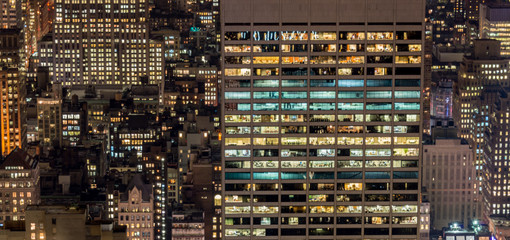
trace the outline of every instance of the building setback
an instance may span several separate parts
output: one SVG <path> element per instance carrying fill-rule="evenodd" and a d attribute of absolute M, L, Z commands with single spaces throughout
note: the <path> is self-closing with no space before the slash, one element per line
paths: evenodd
<path fill-rule="evenodd" d="M 501 55 L 508 57 L 510 56 L 510 39 L 509 35 L 510 29 L 510 5 L 494 4 L 488 3 L 486 4 L 482 4 L 479 13 L 479 22 L 480 38 L 493 39 L 501 41 Z"/>
<path fill-rule="evenodd" d="M 223 63 L 221 80 L 223 165 L 222 234 L 225 239 L 320 239 L 415 239 L 419 237 L 420 195 L 419 161 L 421 156 L 422 111 L 421 106 L 423 84 L 424 0 L 411 0 L 224 0 L 221 5 L 222 55 Z"/>

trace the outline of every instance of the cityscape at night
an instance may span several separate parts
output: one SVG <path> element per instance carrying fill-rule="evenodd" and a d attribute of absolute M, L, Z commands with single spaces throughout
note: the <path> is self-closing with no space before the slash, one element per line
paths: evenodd
<path fill-rule="evenodd" d="M 0 240 L 309 240 L 510 240 L 510 0 L 0 0 Z"/>

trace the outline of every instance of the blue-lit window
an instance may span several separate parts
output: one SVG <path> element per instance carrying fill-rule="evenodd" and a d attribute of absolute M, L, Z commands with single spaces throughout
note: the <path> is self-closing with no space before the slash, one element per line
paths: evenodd
<path fill-rule="evenodd" d="M 256 111 L 278 111 L 279 109 L 278 103 L 254 103 L 253 106 L 253 110 Z"/>
<path fill-rule="evenodd" d="M 228 172 L 226 173 L 225 174 L 225 179 L 228 180 L 250 180 L 251 175 L 250 173 Z"/>
<path fill-rule="evenodd" d="M 420 80 L 418 79 L 396 79 L 395 82 L 395 86 L 398 87 L 419 87 L 420 85 Z"/>
<path fill-rule="evenodd" d="M 341 87 L 363 87 L 364 85 L 364 80 L 338 80 L 338 86 Z"/>
<path fill-rule="evenodd" d="M 364 104 L 365 103 L 338 103 L 338 110 L 363 110 Z"/>
<path fill-rule="evenodd" d="M 364 95 L 362 91 L 339 91 L 338 94 L 338 98 L 341 99 L 360 99 L 364 97 Z"/>
<path fill-rule="evenodd" d="M 310 110 L 324 111 L 331 110 L 335 110 L 335 103 L 310 103 Z"/>
<path fill-rule="evenodd" d="M 313 91 L 315 92 L 310 92 L 310 98 L 313 99 L 334 99 L 335 97 L 335 91 Z"/>
<path fill-rule="evenodd" d="M 281 179 L 284 180 L 291 180 L 306 179 L 306 173 L 304 172 L 281 172 Z"/>
<path fill-rule="evenodd" d="M 365 172 L 365 179 L 390 179 L 390 173 L 388 172 Z"/>
<path fill-rule="evenodd" d="M 362 173 L 360 172 L 338 172 L 337 177 L 339 179 L 362 179 Z"/>
<path fill-rule="evenodd" d="M 230 99 L 250 99 L 250 92 L 225 92 L 225 99 L 229 100 Z"/>
<path fill-rule="evenodd" d="M 253 179 L 256 180 L 278 180 L 278 172 L 257 172 L 253 173 Z"/>
<path fill-rule="evenodd" d="M 312 172 L 310 175 L 311 179 L 335 179 L 335 177 L 334 172 Z"/>
<path fill-rule="evenodd" d="M 307 103 L 282 103 L 282 110 L 287 111 L 305 111 L 307 108 Z"/>
<path fill-rule="evenodd" d="M 420 98 L 420 91 L 395 91 L 395 98 Z"/>
<path fill-rule="evenodd" d="M 393 178 L 396 179 L 417 179 L 418 177 L 418 172 L 395 172 L 394 170 L 393 174 Z"/>
<path fill-rule="evenodd" d="M 308 74 L 308 69 L 306 68 L 283 68 L 282 71 L 282 75 L 285 76 L 307 76 Z"/>
<path fill-rule="evenodd" d="M 310 80 L 310 86 L 313 87 L 335 87 L 335 80 L 331 80 L 327 79 L 329 80 Z"/>
<path fill-rule="evenodd" d="M 225 106 L 225 110 L 228 111 L 250 111 L 251 109 L 251 104 L 247 103 L 226 103 Z"/>
<path fill-rule="evenodd" d="M 253 85 L 253 87 L 258 88 L 266 88 L 279 87 L 279 80 L 254 80 Z"/>
<path fill-rule="evenodd" d="M 264 32 L 258 31 L 254 31 L 253 34 L 253 40 L 256 41 L 278 41 L 280 36 L 279 32 L 275 31 L 268 31 Z"/>
<path fill-rule="evenodd" d="M 390 98 L 392 97 L 392 93 L 389 89 L 388 91 L 367 91 L 367 98 Z"/>
<path fill-rule="evenodd" d="M 250 111 L 251 109 L 251 104 L 247 103 L 241 103 L 237 104 L 237 110 L 240 111 Z"/>
<path fill-rule="evenodd" d="M 279 95 L 279 92 L 254 92 L 253 98 L 256 99 L 278 99 Z"/>
<path fill-rule="evenodd" d="M 380 80 L 367 80 L 367 87 L 391 87 L 392 85 L 392 80 L 387 80 L 389 79 L 384 80 L 382 79 Z"/>
<path fill-rule="evenodd" d="M 301 92 L 295 91 L 297 92 L 282 92 L 282 99 L 306 99 L 307 97 L 307 92 Z"/>
<path fill-rule="evenodd" d="M 282 87 L 307 87 L 307 80 L 282 80 Z"/>
<path fill-rule="evenodd" d="M 395 105 L 395 110 L 420 110 L 420 103 L 414 102 L 410 102 L 400 103 L 396 102 Z"/>
<path fill-rule="evenodd" d="M 367 103 L 366 108 L 366 110 L 391 110 L 392 108 L 392 104 L 390 103 Z"/>

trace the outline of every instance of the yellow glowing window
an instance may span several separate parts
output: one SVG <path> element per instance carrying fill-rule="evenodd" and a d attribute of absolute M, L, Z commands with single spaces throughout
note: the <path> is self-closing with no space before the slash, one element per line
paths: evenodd
<path fill-rule="evenodd" d="M 275 56 L 259 56 L 257 57 L 253 57 L 253 64 L 278 64 L 279 62 L 279 57 Z"/>

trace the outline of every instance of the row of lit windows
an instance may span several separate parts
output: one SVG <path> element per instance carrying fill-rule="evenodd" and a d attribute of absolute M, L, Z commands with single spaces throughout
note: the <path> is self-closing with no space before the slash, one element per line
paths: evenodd
<path fill-rule="evenodd" d="M 340 56 L 337 61 L 335 56 L 310 56 L 310 64 L 361 64 L 365 63 L 365 56 Z M 256 56 L 252 58 L 245 56 L 228 56 L 224 58 L 226 64 L 278 64 L 280 63 L 280 57 L 276 56 Z M 290 56 L 288 57 L 281 57 L 281 64 L 308 64 L 308 57 L 304 56 Z M 395 64 L 417 64 L 421 63 L 421 56 L 395 56 Z M 393 56 L 367 56 L 367 63 L 393 63 Z"/>
<path fill-rule="evenodd" d="M 304 134 L 308 133 L 319 134 L 333 134 L 337 132 L 336 129 L 338 129 L 338 133 L 346 133 L 350 134 L 361 133 L 392 133 L 392 129 L 394 133 L 419 133 L 419 126 L 393 126 L 393 130 L 391 126 L 381 126 L 373 125 L 364 127 L 362 126 L 356 126 L 340 125 L 338 126 L 329 124 L 327 125 L 312 125 L 308 127 L 300 125 L 282 126 L 281 127 L 275 126 L 254 126 L 253 128 L 244 126 L 238 127 L 232 127 L 228 126 L 224 129 L 226 134 L 234 135 L 235 134 L 244 135 L 253 133 L 254 134 Z M 408 144 L 412 144 L 415 142 L 405 139 L 407 138 L 399 138 L 394 141 L 401 143 L 408 142 Z M 372 141 L 367 141 L 368 143 Z"/>
<path fill-rule="evenodd" d="M 16 188 L 31 187 L 33 186 L 32 182 L 7 182 L 1 183 L 0 181 L 0 188 Z M 29 177 L 31 175 L 25 175 L 25 177 Z M 18 178 L 20 177 L 22 176 L 18 176 Z M 11 176 L 10 174 L 9 177 Z"/>
<path fill-rule="evenodd" d="M 357 216 L 353 217 L 347 216 L 337 217 L 336 224 L 362 224 L 363 222 L 366 224 L 389 224 L 389 218 L 384 216 L 380 217 L 371 216 L 363 218 L 366 220 L 364 222 L 362 217 Z M 417 224 L 418 216 L 394 216 L 391 223 L 396 224 Z M 304 217 L 283 217 L 281 220 L 281 224 L 287 225 L 291 225 L 306 224 L 308 218 Z M 252 225 L 250 218 L 226 218 L 225 223 L 228 226 L 237 225 L 235 226 L 246 225 Z M 278 218 L 261 218 L 253 217 L 253 225 L 267 225 L 278 224 Z M 331 224 L 335 222 L 334 218 L 323 218 L 309 217 L 309 224 Z M 265 208 L 259 208 L 260 210 Z M 265 231 L 267 229 L 261 229 Z"/>
<path fill-rule="evenodd" d="M 331 76 L 338 75 L 342 76 L 371 75 L 379 76 L 392 75 L 421 75 L 421 68 L 417 67 L 411 68 L 395 68 L 394 72 L 392 67 L 369 67 L 365 69 L 364 67 L 348 68 L 325 67 L 311 68 L 309 69 L 305 67 L 297 68 L 280 68 L 277 67 L 273 68 L 226 68 L 224 74 L 228 77 L 236 76 L 240 77 L 259 76 L 307 76 Z"/>
<path fill-rule="evenodd" d="M 243 53 L 256 52 L 281 52 L 304 52 L 308 52 L 309 45 L 303 44 L 266 44 L 258 45 L 236 44 L 234 45 L 225 45 L 224 49 L 225 53 L 238 53 L 245 52 Z M 394 52 L 392 51 L 401 52 L 421 52 L 422 48 L 421 44 L 397 44 L 395 48 L 393 44 L 366 44 L 366 52 Z M 365 52 L 365 44 L 338 44 L 338 52 Z M 314 44 L 310 46 L 310 52 L 337 52 L 337 47 L 332 44 Z"/>
<path fill-rule="evenodd" d="M 276 80 L 257 79 L 253 80 L 253 84 L 251 80 L 230 80 L 230 79 L 225 82 L 225 88 L 249 88 L 253 86 L 253 88 L 271 88 L 286 87 L 308 87 L 306 86 L 315 87 L 326 87 L 333 88 L 337 86 L 339 87 L 346 88 L 356 87 L 360 88 L 365 86 L 370 87 L 392 87 L 393 85 L 396 87 L 420 87 L 420 79 L 397 79 L 393 80 L 389 79 L 370 79 L 366 80 L 360 79 L 342 79 L 338 80 L 330 79 L 313 79 L 309 80 L 301 79 L 294 80 L 288 79 L 281 80 L 274 79 Z"/>
<path fill-rule="evenodd" d="M 385 235 L 390 235 L 390 229 L 388 228 L 335 228 L 332 226 L 329 227 L 315 228 L 285 228 L 281 229 L 275 228 L 262 229 L 262 228 L 252 230 L 249 228 L 231 228 L 225 229 L 225 237 L 231 238 L 233 239 L 241 237 L 248 237 L 252 236 L 256 237 L 273 236 L 278 236 L 280 231 L 281 236 L 306 236 L 307 234 L 311 236 L 332 236 L 336 233 L 337 236 L 347 236 L 362 235 L 363 231 L 364 236 Z M 417 228 L 392 228 L 391 233 L 393 236 L 406 235 L 410 235 L 412 236 L 417 235 Z M 287 218 L 285 223 L 281 224 L 297 225 L 300 224 L 304 227 L 307 221 L 303 222 L 296 220 L 300 218 Z M 369 220 L 376 219 L 383 219 L 383 217 L 374 217 Z M 399 218 L 394 218 L 394 221 L 398 221 Z M 261 225 L 270 225 L 268 222 Z M 373 224 L 383 224 L 374 222 Z M 399 223 L 403 225 L 407 223 Z M 386 219 L 386 224 L 389 223 Z M 333 222 L 328 222 L 332 225 Z"/>
<path fill-rule="evenodd" d="M 313 111 L 333 111 L 337 110 L 348 111 L 375 110 L 399 110 L 403 111 L 410 110 L 420 110 L 421 103 L 415 102 L 396 102 L 393 109 L 391 102 L 382 102 L 366 103 L 366 105 L 362 102 L 358 102 L 338 103 L 338 108 L 336 107 L 337 103 L 324 103 L 320 102 L 316 103 L 305 103 L 297 102 L 281 103 L 281 109 L 280 104 L 275 102 L 276 103 L 240 103 L 233 105 L 229 105 L 227 111 L 279 111 L 279 110 L 286 111 L 304 111 L 308 110 Z"/>
<path fill-rule="evenodd" d="M 282 122 L 334 122 L 335 115 L 327 114 L 316 114 L 306 115 L 300 114 L 298 115 L 275 115 L 225 115 L 225 122 L 230 123 L 251 122 L 253 117 L 253 123 L 272 122 L 280 122 L 280 117 Z M 391 122 L 392 120 L 391 114 L 365 114 L 365 121 L 370 122 Z M 415 122 L 419 121 L 419 114 L 393 114 L 393 121 L 398 122 Z M 338 122 L 363 122 L 363 114 L 343 114 L 338 116 Z M 385 126 L 382 131 L 385 133 L 391 133 L 391 126 L 388 130 Z M 247 132 L 240 128 L 238 131 L 241 133 Z M 232 129 L 233 132 L 228 132 L 234 135 L 236 130 Z M 349 128 L 355 128 L 353 125 Z"/>
<path fill-rule="evenodd" d="M 325 191 L 335 191 L 335 185 L 336 187 L 336 192 L 341 191 L 349 192 L 349 194 L 353 194 L 357 191 L 361 191 L 364 189 L 369 191 L 373 190 L 381 191 L 379 190 L 390 191 L 390 185 L 386 182 L 373 182 L 364 184 L 360 182 L 342 182 L 336 184 L 323 182 L 321 183 L 311 183 L 307 184 L 303 183 L 280 183 L 282 184 L 274 183 L 225 183 L 225 191 L 230 192 L 236 192 L 236 194 L 249 194 L 249 191 L 276 191 L 281 190 L 282 192 L 289 191 L 321 191 L 316 193 L 322 193 Z M 394 190 L 418 190 L 418 183 L 409 179 L 404 182 L 394 182 L 392 188 Z M 367 172 L 369 177 L 376 180 L 378 177 L 391 176 L 386 172 Z M 257 199 L 257 202 L 270 201 L 270 199 L 266 198 L 264 199 Z M 282 199 L 285 203 L 285 195 L 282 195 Z M 258 197 L 258 195 L 253 195 L 254 199 Z M 344 195 L 343 200 L 347 200 Z M 411 175 L 415 175 L 415 172 Z"/>
<path fill-rule="evenodd" d="M 386 98 L 392 98 L 393 94 L 395 98 L 420 98 L 420 91 L 393 91 L 390 90 L 386 91 L 366 91 L 366 93 L 363 91 L 312 91 L 308 92 L 304 91 L 287 91 L 281 92 L 275 91 L 253 92 L 225 92 L 225 100 L 256 99 L 279 99 L 280 97 L 283 99 L 304 99 L 308 98 L 313 99 L 333 99 L 337 98 L 342 99 Z"/>
<path fill-rule="evenodd" d="M 391 160 L 366 160 L 364 167 L 367 168 L 389 168 L 393 166 L 393 168 L 414 168 L 418 167 L 418 160 L 393 160 L 393 165 Z M 337 162 L 337 167 L 342 169 L 346 168 L 350 168 L 354 169 L 363 167 L 363 161 L 359 160 L 342 160 Z M 253 168 L 256 169 L 279 168 L 279 162 L 274 160 L 269 160 L 267 161 L 253 161 Z M 225 168 L 236 169 L 250 169 L 252 162 L 248 161 L 226 161 L 225 164 Z M 308 168 L 325 168 L 330 169 L 335 167 L 334 161 L 330 160 L 322 160 L 318 161 L 309 161 Z M 307 168 L 306 162 L 300 161 L 281 161 L 280 168 L 285 169 L 292 169 Z"/>
<path fill-rule="evenodd" d="M 340 194 L 335 196 L 334 194 L 314 194 L 306 195 L 281 195 L 281 202 L 336 202 L 360 202 L 365 199 L 366 202 L 383 201 L 418 201 L 418 194 L 393 194 L 391 198 L 389 194 L 369 194 L 365 193 L 363 198 L 363 194 Z M 254 203 L 263 202 L 277 202 L 279 197 L 276 195 L 257 195 L 253 196 L 253 200 L 250 195 L 228 195 L 224 197 L 226 203 L 245 203 L 256 202 Z M 254 213 L 278 213 L 277 208 L 272 211 L 263 207 L 266 206 L 254 206 Z M 312 209 L 318 206 L 311 206 Z M 313 210 L 309 213 L 315 213 Z"/>
<path fill-rule="evenodd" d="M 382 40 L 421 40 L 422 36 L 421 31 L 410 31 L 384 32 L 339 32 L 337 36 L 337 32 L 319 32 L 311 31 L 310 34 L 306 31 L 253 31 L 253 33 L 246 31 L 239 32 L 225 32 L 225 40 L 228 41 L 241 40 L 266 41 L 296 41 L 319 40 L 331 41 L 332 40 Z"/>
<path fill-rule="evenodd" d="M 337 213 L 363 213 L 361 212 L 370 213 L 417 213 L 417 205 L 391 205 L 393 206 L 382 205 L 368 206 L 345 205 L 341 206 L 295 206 L 271 207 L 273 209 L 266 209 L 270 207 L 265 206 L 229 206 L 225 207 L 225 214 L 247 214 L 251 213 L 260 214 L 267 214 L 278 213 L 278 211 L 289 213 L 335 213 L 335 208 Z"/>
<path fill-rule="evenodd" d="M 392 137 L 363 137 L 337 137 L 337 145 L 364 145 L 362 144 L 371 145 L 392 145 Z M 282 145 L 306 145 L 306 137 L 281 137 Z M 408 145 L 413 145 L 419 143 L 419 137 L 393 137 L 393 144 Z M 270 126 L 266 127 L 254 127 L 254 133 L 273 134 L 279 134 L 278 127 L 273 127 Z M 249 149 L 246 153 L 241 150 L 226 150 L 226 157 L 231 157 L 238 156 L 249 157 Z M 399 129 L 401 133 L 407 130 L 406 126 L 396 126 L 395 129 Z M 267 138 L 254 138 L 253 142 L 256 145 L 260 145 L 256 143 L 258 143 L 264 139 L 267 140 Z M 323 137 L 334 142 L 334 137 Z M 310 144 L 312 144 L 313 140 L 317 140 L 314 138 L 310 138 Z M 229 143 L 230 138 L 226 138 L 226 143 Z M 281 132 L 286 131 L 286 128 L 283 128 Z M 299 128 L 296 126 L 290 126 L 292 127 Z M 229 152 L 231 151 L 238 151 L 236 152 Z M 317 141 L 315 145 L 317 145 Z"/>

